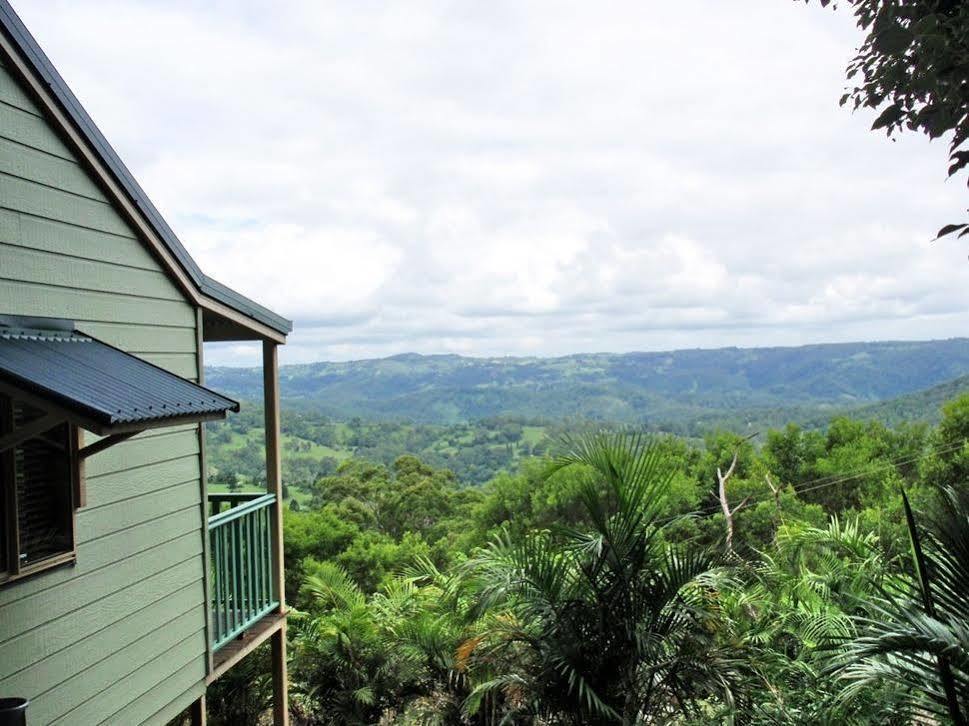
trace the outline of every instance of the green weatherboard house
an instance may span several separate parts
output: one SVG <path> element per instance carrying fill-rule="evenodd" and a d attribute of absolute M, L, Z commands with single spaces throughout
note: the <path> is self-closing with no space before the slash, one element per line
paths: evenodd
<path fill-rule="evenodd" d="M 6 0 L 0 0 L 0 724 L 28 700 L 25 714 L 28 725 L 164 724 L 188 711 L 194 723 L 205 723 L 205 689 L 261 643 L 272 642 L 275 724 L 287 724 L 286 608 L 283 602 L 277 346 L 285 342 L 291 323 L 203 274 L 70 91 Z M 204 387 L 202 349 L 205 341 L 262 341 L 264 367 L 268 490 L 265 494 L 208 495 L 206 487 L 203 421 L 223 418 L 239 404 Z"/>

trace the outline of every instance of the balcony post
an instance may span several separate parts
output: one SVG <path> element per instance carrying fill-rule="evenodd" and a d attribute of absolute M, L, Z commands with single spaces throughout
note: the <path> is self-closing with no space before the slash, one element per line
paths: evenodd
<path fill-rule="evenodd" d="M 264 339 L 263 346 L 265 437 L 267 491 L 276 495 L 272 528 L 272 574 L 277 596 L 279 613 L 285 613 L 282 513 L 283 507 L 280 450 L 280 405 L 277 343 Z M 273 687 L 273 726 L 288 726 L 288 680 L 286 656 L 286 631 L 285 621 L 272 637 Z"/>
<path fill-rule="evenodd" d="M 189 720 L 190 726 L 207 726 L 206 696 L 204 692 L 197 700 L 192 703 L 189 713 Z"/>

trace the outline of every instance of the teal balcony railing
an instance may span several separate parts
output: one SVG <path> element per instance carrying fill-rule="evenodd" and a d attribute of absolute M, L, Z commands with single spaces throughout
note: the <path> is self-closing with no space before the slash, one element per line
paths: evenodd
<path fill-rule="evenodd" d="M 276 608 L 279 603 L 272 576 L 272 519 L 275 515 L 276 498 L 274 494 L 237 493 L 233 494 L 210 494 L 208 498 L 211 512 L 208 522 L 210 559 L 210 594 L 212 651 L 216 651 Z"/>

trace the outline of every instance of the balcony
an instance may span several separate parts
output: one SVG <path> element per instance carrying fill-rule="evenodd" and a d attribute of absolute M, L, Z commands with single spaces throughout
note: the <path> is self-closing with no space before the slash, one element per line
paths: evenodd
<path fill-rule="evenodd" d="M 208 520 L 210 571 L 209 577 L 210 607 L 210 637 L 212 654 L 217 653 L 230 643 L 255 627 L 265 618 L 279 609 L 279 597 L 273 575 L 273 520 L 275 516 L 276 494 L 255 492 L 208 494 L 210 513 Z"/>
<path fill-rule="evenodd" d="M 269 646 L 272 671 L 274 726 L 289 726 L 286 643 L 286 611 L 283 577 L 282 494 L 280 448 L 278 344 L 282 342 L 269 331 L 255 331 L 247 319 L 206 311 L 200 316 L 202 342 L 261 341 L 263 365 L 263 402 L 267 493 L 211 493 L 204 504 L 210 508 L 207 524 L 206 546 L 208 561 L 204 576 L 208 600 L 207 617 L 208 643 L 206 684 L 211 685 L 265 642 Z M 199 378 L 203 378 L 204 366 L 200 349 L 198 363 Z M 204 696 L 199 703 L 204 714 Z"/>

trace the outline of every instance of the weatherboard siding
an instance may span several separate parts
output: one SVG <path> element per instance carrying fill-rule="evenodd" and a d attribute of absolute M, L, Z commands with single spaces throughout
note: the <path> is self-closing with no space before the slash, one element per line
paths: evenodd
<path fill-rule="evenodd" d="M 86 464 L 87 505 L 76 513 L 77 562 L 0 588 L 0 696 L 26 696 L 32 701 L 28 716 L 31 724 L 165 723 L 203 693 L 206 663 L 205 600 L 199 438 L 196 425 L 149 431 L 94 456 Z M 15 79 L 0 63 L 0 314 L 60 317 L 74 320 L 81 330 L 187 378 L 197 379 L 197 312 Z"/>

